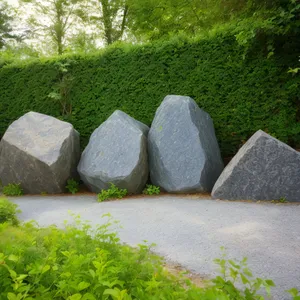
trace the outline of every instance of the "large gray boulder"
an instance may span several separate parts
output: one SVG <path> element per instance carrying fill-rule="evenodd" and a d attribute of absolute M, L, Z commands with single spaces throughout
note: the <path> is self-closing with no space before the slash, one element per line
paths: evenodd
<path fill-rule="evenodd" d="M 29 112 L 11 124 L 5 133 L 0 143 L 0 179 L 3 185 L 11 183 L 20 184 L 25 193 L 30 193 L 35 194 L 43 192 L 50 193 L 60 193 L 64 191 L 68 178 L 76 178 L 77 174 L 76 168 L 80 157 L 80 150 L 79 133 L 75 130 L 71 124 L 59 120 L 53 117 L 34 112 Z"/>
<path fill-rule="evenodd" d="M 78 166 L 78 171 L 82 179 L 86 185 L 91 191 L 96 192 L 109 188 L 111 183 L 122 189 L 127 189 L 128 193 L 140 193 L 144 187 L 148 177 L 147 135 L 149 130 L 147 126 L 129 116 L 124 112 L 117 110 L 103 123 L 91 135 L 89 143 L 82 154 L 80 162 Z"/>
<path fill-rule="evenodd" d="M 263 131 L 259 130 L 246 142 L 226 167 L 214 186 L 212 193 L 213 198 L 233 200 L 239 199 L 250 200 L 278 200 L 285 197 L 288 201 L 300 201 L 300 153 L 290 147 L 282 142 L 272 137 Z"/>
<path fill-rule="evenodd" d="M 223 165 L 216 137 L 212 120 L 209 115 L 205 111 L 201 110 L 193 99 L 189 97 L 169 95 L 165 98 L 160 106 L 157 110 L 148 137 L 148 143 L 150 176 L 152 183 L 160 187 L 167 192 L 180 193 L 210 192 L 213 186 L 223 169 Z"/>

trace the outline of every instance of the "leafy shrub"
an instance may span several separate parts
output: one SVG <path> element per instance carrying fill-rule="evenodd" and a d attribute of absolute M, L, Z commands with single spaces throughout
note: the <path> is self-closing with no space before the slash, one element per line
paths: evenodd
<path fill-rule="evenodd" d="M 266 280 L 259 278 L 253 278 L 253 276 L 247 265 L 247 257 L 240 261 L 227 260 L 224 252 L 221 259 L 215 259 L 215 263 L 219 266 L 221 275 L 216 277 L 213 281 L 215 287 L 221 289 L 232 299 L 262 299 L 258 293 L 261 288 L 264 287 L 269 297 L 271 296 L 271 287 L 276 286 L 272 280 Z M 244 288 L 237 288 L 238 285 L 242 286 Z"/>
<path fill-rule="evenodd" d="M 281 50 L 267 60 L 265 50 L 259 47 L 243 60 L 245 48 L 237 42 L 233 27 L 225 30 L 221 30 L 210 36 L 192 40 L 180 39 L 143 45 L 112 47 L 99 54 L 81 56 L 77 55 L 6 66 L 0 68 L 0 137 L 10 123 L 25 113 L 31 110 L 51 115 L 71 122 L 80 133 L 82 147 L 86 145 L 92 132 L 116 109 L 122 110 L 138 120 L 150 125 L 156 110 L 165 96 L 169 94 L 187 95 L 193 97 L 199 106 L 203 108 L 212 116 L 223 156 L 232 155 L 258 128 L 266 131 L 283 141 L 293 146 L 300 145 L 299 98 L 299 77 L 288 72 L 289 67 L 297 65 L 299 52 L 294 46 L 290 48 L 288 44 L 283 44 L 276 48 Z M 71 113 L 63 113 L 61 104 L 53 101 L 48 96 L 61 81 L 61 71 L 56 67 L 67 63 L 68 75 L 73 78 L 67 101 L 73 105 Z"/>
<path fill-rule="evenodd" d="M 16 214 L 22 212 L 17 208 L 18 206 L 17 205 L 4 198 L 0 198 L 0 223 L 8 222 L 9 223 L 13 225 L 18 225 L 19 223 L 18 219 L 16 216 Z"/>
<path fill-rule="evenodd" d="M 160 194 L 160 188 L 154 185 L 147 184 L 145 189 L 143 190 L 143 194 L 149 195 L 153 195 L 156 194 L 156 195 Z"/>
<path fill-rule="evenodd" d="M 7 224 L 0 225 L 0 299 L 41 299 L 45 300 L 60 299 L 76 300 L 115 299 L 131 300 L 136 299 L 151 300 L 156 299 L 209 300 L 220 299 L 225 300 L 234 299 L 239 300 L 262 299 L 257 295 L 257 291 L 260 286 L 264 286 L 268 289 L 273 285 L 271 281 L 253 280 L 258 284 L 249 289 L 248 297 L 236 288 L 234 278 L 238 276 L 241 271 L 232 260 L 230 264 L 230 276 L 223 280 L 218 277 L 206 288 L 195 287 L 188 279 L 182 276 L 177 277 L 168 273 L 163 266 L 162 259 L 151 252 L 151 246 L 144 245 L 134 248 L 121 244 L 116 234 L 110 232 L 109 227 L 112 223 L 111 218 L 107 224 L 99 226 L 93 231 L 88 223 L 82 223 L 77 216 L 75 226 L 66 224 L 64 230 L 59 229 L 55 226 L 40 228 L 33 223 L 26 223 L 19 227 L 14 227 Z M 218 262 L 222 267 L 222 276 L 226 271 L 226 263 L 223 259 Z M 248 283 L 248 273 L 244 279 L 246 286 Z"/>
<path fill-rule="evenodd" d="M 101 202 L 110 199 L 118 198 L 120 199 L 127 195 L 127 190 L 125 189 L 120 189 L 116 186 L 113 184 L 111 184 L 109 189 L 105 190 L 101 190 L 101 191 L 98 195 L 98 202 Z"/>
<path fill-rule="evenodd" d="M 75 194 L 79 191 L 79 183 L 74 179 L 69 179 L 67 182 L 66 188 L 70 193 Z"/>
<path fill-rule="evenodd" d="M 9 184 L 3 187 L 3 194 L 7 196 L 19 196 L 23 194 L 23 191 L 20 185 L 21 184 L 16 184 L 10 183 L 12 184 Z"/>

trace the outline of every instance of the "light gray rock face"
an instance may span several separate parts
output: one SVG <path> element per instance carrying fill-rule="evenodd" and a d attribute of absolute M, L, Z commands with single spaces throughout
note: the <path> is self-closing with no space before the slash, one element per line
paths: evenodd
<path fill-rule="evenodd" d="M 278 200 L 283 197 L 290 201 L 300 201 L 300 153 L 290 147 L 282 142 L 259 130 L 246 142 L 226 167 L 214 186 L 212 193 L 213 198 L 233 200 L 237 199 L 254 200 Z"/>
<path fill-rule="evenodd" d="M 78 166 L 78 171 L 83 181 L 91 191 L 96 192 L 109 188 L 111 183 L 115 184 L 118 188 L 126 188 L 129 193 L 140 193 L 144 187 L 148 177 L 147 135 L 149 130 L 147 126 L 129 116 L 124 112 L 117 110 L 103 123 L 91 135 L 89 143 L 82 154 L 80 162 Z"/>
<path fill-rule="evenodd" d="M 212 120 L 209 115 L 205 111 L 201 110 L 193 99 L 189 97 L 169 95 L 164 100 L 156 112 L 148 137 L 149 164 L 151 180 L 153 184 L 159 186 L 168 192 L 179 193 L 210 192 L 213 186 L 223 169 L 223 165 L 216 137 Z"/>
<path fill-rule="evenodd" d="M 0 143 L 0 178 L 4 186 L 10 183 L 20 183 L 25 193 L 38 194 L 42 192 L 53 193 L 60 193 L 64 191 L 68 179 L 78 176 L 76 169 L 80 156 L 80 150 L 79 133 L 75 130 L 71 124 L 59 120 L 53 117 L 34 112 L 29 112 L 11 124 L 5 133 Z"/>

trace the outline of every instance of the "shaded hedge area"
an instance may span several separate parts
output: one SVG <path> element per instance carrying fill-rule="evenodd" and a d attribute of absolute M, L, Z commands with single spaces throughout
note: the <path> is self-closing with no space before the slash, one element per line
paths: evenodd
<path fill-rule="evenodd" d="M 0 70 L 0 135 L 2 136 L 10 123 L 25 113 L 31 110 L 59 117 L 72 123 L 81 134 L 83 147 L 87 142 L 90 135 L 115 109 L 120 109 L 150 126 L 156 109 L 167 94 L 188 95 L 195 99 L 198 104 L 212 116 L 223 156 L 232 155 L 256 130 L 261 129 L 269 133 L 294 147 L 300 145 L 299 100 L 299 74 L 293 75 L 287 72 L 289 67 L 297 65 L 297 52 L 289 55 L 286 49 L 267 60 L 265 52 L 259 48 L 255 49 L 243 60 L 244 49 L 238 45 L 234 37 L 229 34 L 220 34 L 195 41 L 177 40 L 149 45 L 112 47 L 97 55 L 87 56 L 73 56 L 50 60 L 33 62 L 23 65 L 4 65 Z M 71 114 L 62 116 L 61 106 L 48 96 L 53 90 L 61 75 L 58 66 L 57 61 L 68 63 L 67 74 L 73 76 L 69 97 L 72 107 Z"/>

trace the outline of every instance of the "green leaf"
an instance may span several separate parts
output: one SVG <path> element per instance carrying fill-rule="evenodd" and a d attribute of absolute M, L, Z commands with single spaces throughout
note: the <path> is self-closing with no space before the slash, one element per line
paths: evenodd
<path fill-rule="evenodd" d="M 95 278 L 95 274 L 96 275 L 94 270 L 90 269 L 89 270 L 90 275 L 91 273 L 92 278 Z"/>
<path fill-rule="evenodd" d="M 42 268 L 42 272 L 41 273 L 43 274 L 49 270 L 50 270 L 50 265 L 46 265 Z"/>
<path fill-rule="evenodd" d="M 80 293 L 76 293 L 78 294 L 75 294 L 71 296 L 70 296 L 66 299 L 71 300 L 81 300 L 82 296 Z"/>
<path fill-rule="evenodd" d="M 290 296 L 296 297 L 298 295 L 299 291 L 295 288 L 292 288 L 289 290 L 286 291 L 292 295 Z"/>
<path fill-rule="evenodd" d="M 20 300 L 21 298 L 16 295 L 16 294 L 9 292 L 7 295 L 8 300 Z"/>
<path fill-rule="evenodd" d="M 244 274 L 250 277 L 254 277 L 253 276 L 251 272 L 248 268 L 244 268 L 243 270 Z"/>
<path fill-rule="evenodd" d="M 234 268 L 239 269 L 240 269 L 240 266 L 237 264 L 232 260 L 228 260 L 228 261 Z"/>
<path fill-rule="evenodd" d="M 79 283 L 78 286 L 78 290 L 80 291 L 85 289 L 88 288 L 91 284 L 87 282 L 83 281 Z"/>
<path fill-rule="evenodd" d="M 16 262 L 19 260 L 19 257 L 13 254 L 11 254 L 8 256 L 8 260 Z"/>
<path fill-rule="evenodd" d="M 17 279 L 18 281 L 23 280 L 29 276 L 26 274 L 22 274 L 18 276 Z"/>
<path fill-rule="evenodd" d="M 9 272 L 12 279 L 14 279 L 18 276 L 17 275 L 15 271 L 10 269 Z"/>
<path fill-rule="evenodd" d="M 110 295 L 116 298 L 119 296 L 120 292 L 120 290 L 116 289 L 106 289 L 103 294 L 104 295 Z"/>
<path fill-rule="evenodd" d="M 241 273 L 241 275 L 240 273 L 241 279 L 243 284 L 247 284 L 251 282 Z"/>
<path fill-rule="evenodd" d="M 81 300 L 96 300 L 96 299 L 91 293 L 88 293 L 84 294 Z"/>
<path fill-rule="evenodd" d="M 268 279 L 264 281 L 270 286 L 275 287 L 276 286 L 274 282 L 271 280 Z"/>

